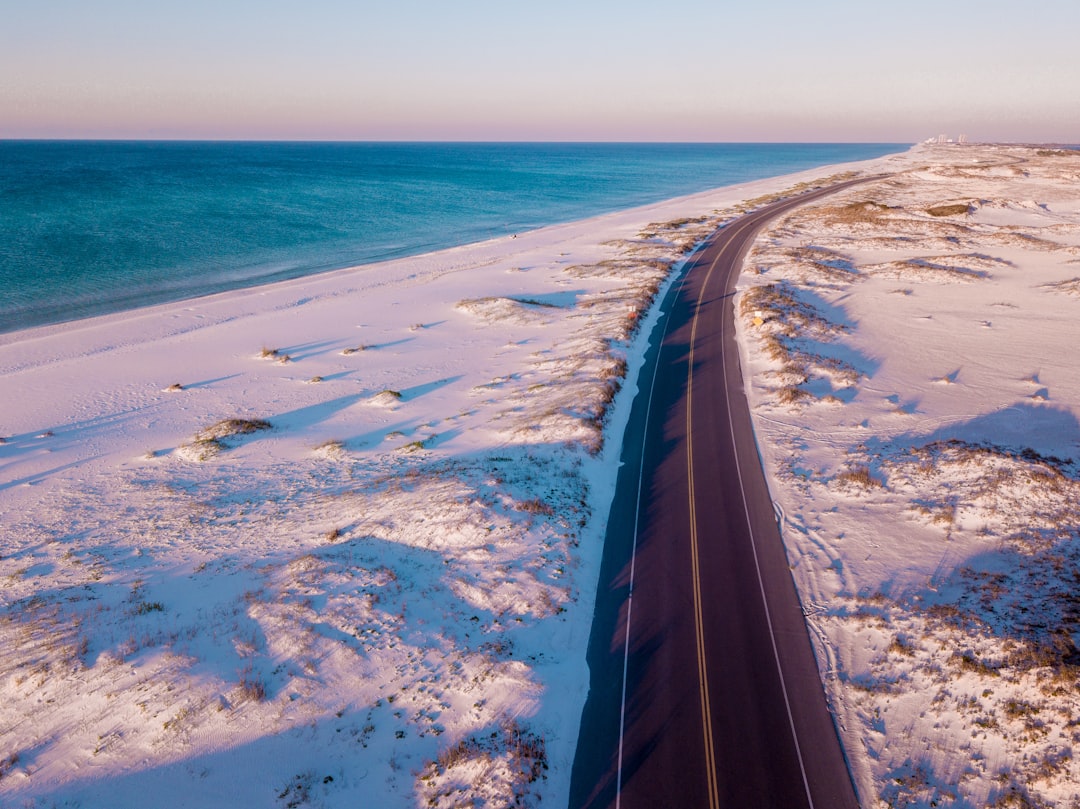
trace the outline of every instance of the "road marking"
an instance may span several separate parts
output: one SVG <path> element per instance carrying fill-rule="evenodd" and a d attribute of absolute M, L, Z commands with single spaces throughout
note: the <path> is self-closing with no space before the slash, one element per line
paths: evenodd
<path fill-rule="evenodd" d="M 695 492 L 693 467 L 692 408 L 694 354 L 700 310 L 705 288 L 711 274 L 715 261 L 707 274 L 697 301 L 692 322 L 688 360 L 688 376 L 686 398 L 688 496 L 694 613 L 702 716 L 709 804 L 710 809 L 719 809 L 719 799 L 707 669 L 705 650 L 697 532 Z"/>
<path fill-rule="evenodd" d="M 642 439 L 642 447 L 636 503 L 634 531 L 631 552 L 631 563 L 627 601 L 627 612 L 624 645 L 623 675 L 621 699 L 615 809 L 621 809 L 621 793 L 624 751 L 624 741 L 630 635 L 632 603 L 636 566 L 636 552 L 641 512 L 641 494 L 643 486 L 645 445 L 647 440 L 649 420 L 651 416 L 653 398 L 659 367 L 660 352 L 667 334 L 670 317 L 670 311 L 664 321 L 664 326 L 657 345 L 657 357 L 650 385 Z M 672 306 L 682 291 L 694 253 L 683 264 L 684 272 L 672 299 Z"/>
<path fill-rule="evenodd" d="M 719 809 L 718 780 L 715 757 L 704 636 L 696 515 L 695 486 L 693 467 L 693 424 L 692 417 L 694 357 L 700 312 L 710 280 L 723 255 L 722 249 L 711 263 L 700 288 L 693 315 L 688 356 L 687 406 L 686 421 L 688 484 L 693 591 L 700 691 L 710 809 Z M 760 566 L 738 463 L 738 453 L 735 449 L 736 471 L 739 481 L 766 618 L 792 734 L 809 805 L 813 809 L 813 803 L 781 666 L 772 622 L 765 593 Z M 728 244 L 758 227 L 751 218 L 747 224 L 741 223 L 726 234 Z M 721 352 L 725 397 L 727 396 L 726 354 L 721 320 Z M 736 443 L 730 403 L 728 407 L 729 425 L 733 448 Z"/>
<path fill-rule="evenodd" d="M 699 679 L 709 801 L 710 809 L 719 809 L 718 777 L 716 767 L 705 647 L 697 531 L 695 489 L 693 465 L 693 389 L 694 357 L 700 312 L 709 282 L 723 252 L 721 247 L 721 253 L 711 263 L 701 286 L 694 310 L 689 343 L 688 362 L 686 429 L 687 445 L 688 497 L 694 610 Z M 747 229 L 741 223 L 723 234 L 729 244 Z"/>
<path fill-rule="evenodd" d="M 809 809 L 815 809 L 802 752 L 795 726 L 790 700 L 787 690 L 762 575 L 756 542 L 750 516 L 742 477 L 738 451 L 736 446 L 734 453 L 736 472 L 750 539 L 761 596 L 778 675 L 780 682 L 791 733 L 808 803 Z M 723 386 L 724 394 L 728 401 L 727 409 L 730 435 L 733 447 L 737 444 L 727 384 L 727 343 L 721 338 L 721 369 L 725 382 Z M 724 308 L 721 325 L 721 337 L 723 332 L 723 320 L 729 312 L 734 316 L 734 301 L 730 310 Z M 713 268 L 720 258 L 719 254 L 713 264 Z M 790 208 L 798 207 L 795 203 Z"/>
<path fill-rule="evenodd" d="M 692 567 L 699 674 L 706 754 L 710 809 L 719 809 L 718 783 L 712 734 L 711 707 L 708 694 L 697 543 L 696 515 L 693 480 L 692 437 L 692 389 L 694 344 L 696 340 L 698 317 L 708 283 L 720 258 L 719 254 L 710 265 L 696 303 L 692 324 L 689 355 L 687 401 L 687 441 L 692 559 Z M 659 359 L 670 321 L 670 312 L 657 345 L 658 352 L 650 387 L 643 434 L 631 558 L 624 649 L 615 806 L 620 809 L 624 751 L 624 741 L 631 614 L 636 562 L 636 552 L 641 510 L 641 493 L 643 485 L 645 446 L 659 364 Z M 804 763 L 795 728 L 764 588 L 752 527 L 750 533 L 758 579 L 790 724 L 810 809 L 814 809 Z M 687 280 L 694 255 L 707 247 L 709 243 L 708 238 L 683 264 L 684 272 L 672 301 L 677 300 Z M 855 182 L 848 182 L 830 188 L 828 192 L 805 194 L 793 207 L 837 191 Z M 749 513 L 736 450 L 735 457 L 745 515 L 750 526 Z M 742 220 L 723 232 L 728 241 L 748 227 Z M 726 345 L 721 341 L 722 367 L 726 381 Z M 735 441 L 734 428 L 729 405 L 729 427 L 734 445 Z M 782 206 L 779 211 L 769 215 L 768 220 L 785 211 Z M 750 229 L 758 228 L 751 215 Z"/>
<path fill-rule="evenodd" d="M 809 809 L 815 808 L 802 751 L 796 729 L 789 695 L 787 689 L 762 574 L 760 562 L 739 461 L 734 424 L 727 382 L 727 342 L 723 340 L 723 324 L 727 316 L 734 316 L 734 300 L 730 309 L 722 308 L 721 331 L 721 369 L 724 381 L 723 390 L 728 403 L 728 420 L 741 496 L 767 625 L 789 724 Z M 744 232 L 757 230 L 776 217 L 815 199 L 830 195 L 860 181 L 850 181 L 790 200 L 770 213 L 760 223 L 752 213 L 732 228 L 728 244 Z M 723 254 L 723 247 L 712 262 L 701 287 L 695 308 L 691 339 L 687 399 L 687 440 L 688 456 L 692 455 L 691 409 L 693 365 L 693 347 L 696 340 L 697 320 L 709 281 Z M 691 475 L 690 486 L 691 520 L 694 520 L 693 499 L 692 458 L 689 463 Z M 741 266 L 743 258 L 741 250 L 737 260 L 730 267 Z M 692 527 L 692 536 L 696 555 L 696 527 Z M 699 633 L 699 656 L 703 651 L 703 641 Z M 695 566 L 695 588 L 699 585 Z M 711 748 L 711 736 L 705 744 Z M 749 244 L 743 248 L 749 253 Z"/>

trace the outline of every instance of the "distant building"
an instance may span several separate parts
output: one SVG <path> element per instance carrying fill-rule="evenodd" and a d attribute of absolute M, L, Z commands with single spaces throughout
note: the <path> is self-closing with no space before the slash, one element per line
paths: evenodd
<path fill-rule="evenodd" d="M 967 136 L 963 133 L 955 140 L 951 138 L 946 134 L 943 133 L 927 140 L 926 143 L 945 144 L 963 144 L 967 142 Z"/>

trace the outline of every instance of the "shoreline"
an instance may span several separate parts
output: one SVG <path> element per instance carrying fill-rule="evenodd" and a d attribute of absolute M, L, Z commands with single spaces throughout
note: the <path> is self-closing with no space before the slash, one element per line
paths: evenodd
<path fill-rule="evenodd" d="M 561 229 L 576 232 L 582 229 L 602 226 L 610 220 L 639 218 L 644 222 L 649 216 L 647 212 L 655 210 L 658 216 L 670 206 L 696 206 L 703 200 L 718 200 L 730 204 L 739 201 L 741 189 L 746 189 L 746 196 L 758 195 L 760 189 L 771 188 L 773 183 L 789 179 L 794 183 L 820 175 L 826 175 L 841 167 L 866 165 L 907 153 L 903 151 L 877 158 L 849 163 L 830 164 L 793 173 L 778 175 L 677 196 L 654 202 L 622 208 L 583 218 L 554 223 L 530 230 L 407 255 L 354 264 L 335 265 L 291 277 L 282 278 L 165 301 L 51 323 L 34 325 L 0 333 L 0 346 L 12 342 L 22 333 L 59 331 L 95 321 L 113 321 L 157 310 L 165 310 L 233 296 L 240 297 L 290 285 L 327 282 L 333 277 L 373 270 L 394 271 L 400 265 L 416 263 L 425 266 L 427 273 L 436 272 L 425 265 L 460 252 L 467 254 L 463 261 L 485 261 L 509 256 L 510 242 L 525 237 L 535 237 L 549 234 L 556 240 Z M 489 247 L 507 249 L 487 251 Z"/>
<path fill-rule="evenodd" d="M 888 145 L 658 145 L 458 144 L 198 144 L 194 146 L 142 143 L 38 147 L 31 143 L 9 155 L 13 162 L 0 176 L 17 190 L 4 206 L 0 237 L 9 241 L 2 270 L 9 299 L 0 303 L 0 328 L 8 331 L 314 275 L 321 272 L 400 259 L 628 209 L 769 174 L 790 173 L 804 165 L 878 157 Z M 33 186 L 36 177 L 57 184 L 58 199 L 28 200 L 17 189 Z M 126 197 L 107 194 L 109 185 L 131 180 L 115 170 L 117 159 L 137 176 Z M 268 175 L 267 186 L 251 177 L 252 160 Z M 505 160 L 514 162 L 513 182 L 495 167 Z M 102 174 L 90 173 L 83 193 L 80 182 L 87 164 L 98 165 Z M 334 226 L 328 230 L 313 226 L 322 217 Z M 337 161 L 339 177 L 325 163 Z M 423 165 L 436 160 L 443 169 Z M 372 177 L 383 183 L 371 189 Z"/>
<path fill-rule="evenodd" d="M 38 641 L 5 640 L 6 747 L 22 754 L 0 791 L 15 798 L 135 805 L 146 790 L 189 785 L 188 767 L 203 766 L 206 793 L 241 767 L 248 777 L 239 801 L 263 805 L 268 783 L 279 791 L 286 762 L 309 793 L 324 792 L 331 803 L 380 795 L 384 805 L 409 805 L 414 794 L 442 794 L 484 754 L 507 764 L 507 780 L 483 785 L 501 795 L 540 790 L 546 801 L 565 799 L 588 676 L 585 659 L 606 519 L 625 422 L 658 300 L 682 255 L 744 201 L 842 171 L 908 158 L 904 154 L 747 183 L 487 242 L 127 312 L 0 335 L 0 380 L 22 394 L 0 428 L 0 516 L 6 524 L 0 574 L 8 576 L 0 634 L 26 627 Z M 545 782 L 514 783 L 506 747 L 484 747 L 511 726 L 534 740 L 533 759 L 549 766 Z M 361 764 L 384 774 L 378 785 L 358 777 L 357 762 L 333 746 L 341 733 L 358 740 Z M 106 688 L 114 695 L 106 712 L 83 708 L 74 725 L 69 710 Z M 29 693 L 52 700 L 53 709 L 17 717 Z M 462 761 L 437 773 L 427 764 L 463 744 Z M 210 434 L 230 418 L 251 426 L 253 433 Z M 85 781 L 70 764 L 92 761 L 99 776 Z M 299 754 L 293 731 L 311 727 Z"/>

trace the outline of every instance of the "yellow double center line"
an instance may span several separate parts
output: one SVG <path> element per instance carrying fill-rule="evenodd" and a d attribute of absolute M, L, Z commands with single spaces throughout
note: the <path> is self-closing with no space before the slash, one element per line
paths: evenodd
<path fill-rule="evenodd" d="M 692 319 L 688 361 L 686 420 L 689 515 L 692 574 L 692 581 L 701 707 L 702 714 L 709 802 L 710 809 L 719 809 L 719 789 L 714 747 L 703 622 L 703 613 L 696 513 L 695 488 L 693 465 L 692 415 L 694 358 L 700 312 L 711 277 L 720 260 L 719 254 L 710 265 L 700 289 Z M 745 229 L 745 225 L 725 234 L 731 241 L 738 231 Z"/>
<path fill-rule="evenodd" d="M 720 803 L 713 734 L 705 647 L 695 494 L 692 414 L 694 362 L 700 312 L 710 280 L 722 256 L 722 251 L 711 263 L 703 281 L 696 301 L 692 321 L 688 357 L 688 374 L 686 398 L 686 425 L 689 515 L 692 574 L 692 587 L 705 755 L 710 809 L 719 809 Z M 772 212 L 773 216 L 828 193 L 832 193 L 861 181 L 853 181 L 832 186 L 829 190 L 808 194 Z M 729 243 L 737 240 L 739 234 L 760 227 L 760 217 L 751 217 L 749 223 L 744 219 L 724 233 Z M 799 761 L 809 804 L 813 805 L 802 757 L 799 752 Z M 792 734 L 797 750 L 799 744 L 792 719 Z M 785 688 L 784 697 L 790 721 L 791 711 Z M 776 641 L 773 635 L 774 655 L 776 651 Z M 782 670 L 780 687 L 784 687 Z M 768 615 L 767 600 L 764 607 Z"/>
<path fill-rule="evenodd" d="M 703 726 L 709 805 L 710 809 L 719 809 L 719 795 L 714 743 L 712 730 L 711 709 L 705 648 L 700 570 L 693 462 L 692 409 L 694 358 L 700 312 L 707 287 L 719 260 L 719 255 L 711 264 L 703 282 L 698 296 L 692 321 L 688 361 L 686 420 L 688 483 L 692 584 L 701 706 Z"/>

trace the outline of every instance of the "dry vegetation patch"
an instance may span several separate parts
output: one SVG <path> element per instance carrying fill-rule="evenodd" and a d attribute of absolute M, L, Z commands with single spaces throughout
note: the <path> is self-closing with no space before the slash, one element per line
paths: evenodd
<path fill-rule="evenodd" d="M 865 265 L 862 270 L 870 275 L 893 279 L 899 281 L 916 280 L 934 283 L 966 283 L 984 280 L 990 276 L 985 269 L 968 267 L 961 256 L 954 257 L 944 256 L 942 257 L 914 258 L 878 264 Z"/>
<path fill-rule="evenodd" d="M 934 736 L 934 728 L 946 722 L 957 737 L 966 739 L 963 756 L 956 762 L 929 750 L 914 752 L 911 761 L 924 776 L 916 780 L 900 777 L 903 768 L 891 772 L 882 782 L 880 796 L 886 805 L 991 806 L 1008 805 L 1057 806 L 1057 796 L 1073 794 L 1080 770 L 1071 753 L 1080 741 L 1080 657 L 1073 639 L 1079 617 L 1074 593 L 1062 578 L 1080 577 L 1080 555 L 1076 547 L 1034 549 L 1014 546 L 958 569 L 933 589 L 893 598 L 852 599 L 825 622 L 838 622 L 854 636 L 881 638 L 878 654 L 859 672 L 845 675 L 860 716 L 869 727 L 878 729 L 864 737 L 872 754 L 898 735 Z M 1029 804 L 1001 803 L 1023 794 Z"/>
<path fill-rule="evenodd" d="M 1080 157 L 1080 150 L 1074 149 L 1039 149 L 1035 153 L 1041 157 L 1058 157 L 1075 158 Z"/>
<path fill-rule="evenodd" d="M 509 297 L 482 297 L 484 298 L 466 299 L 458 302 L 456 308 L 460 310 L 494 322 L 507 320 L 517 322 L 526 323 L 545 318 L 545 313 L 537 311 L 538 307 L 533 307 Z"/>
<path fill-rule="evenodd" d="M 971 206 L 967 203 L 956 203 L 954 204 L 946 204 L 934 206 L 926 209 L 926 213 L 934 217 L 946 217 L 966 215 L 971 212 Z"/>
<path fill-rule="evenodd" d="M 1052 291 L 1074 296 L 1080 296 L 1080 276 L 1069 279 L 1041 285 L 1041 288 L 1048 289 Z"/>
<path fill-rule="evenodd" d="M 847 330 L 846 324 L 835 322 L 824 316 L 816 305 L 806 300 L 798 287 L 786 281 L 751 286 L 742 294 L 739 305 L 740 314 L 749 324 L 748 329 L 763 353 L 774 365 L 770 375 L 776 384 L 777 401 L 784 405 L 795 405 L 815 398 L 805 386 L 816 379 L 824 381 L 834 389 L 851 388 L 861 376 L 860 370 L 848 360 L 830 353 L 830 348 Z"/>
<path fill-rule="evenodd" d="M 261 431 L 271 429 L 272 425 L 268 421 L 261 419 L 230 418 L 219 421 L 201 430 L 195 434 L 193 441 L 178 448 L 180 455 L 189 460 L 204 461 L 214 457 L 229 448 L 233 443 L 231 439 Z"/>
<path fill-rule="evenodd" d="M 533 793 L 534 785 L 546 777 L 548 766 L 544 739 L 515 722 L 509 722 L 484 735 L 475 735 L 460 741 L 444 750 L 437 759 L 427 764 L 418 776 L 419 792 L 425 806 L 447 809 L 464 805 L 493 808 L 510 806 L 531 807 L 540 806 L 540 796 Z"/>
<path fill-rule="evenodd" d="M 1055 457 L 1045 457 L 1030 449 L 1016 450 L 1006 447 L 948 439 L 902 450 L 882 458 L 880 462 L 888 474 L 890 488 L 905 495 L 911 501 L 913 511 L 938 523 L 990 533 L 1003 539 L 1034 545 L 1071 536 L 1080 531 L 1080 485 L 1072 464 Z"/>
<path fill-rule="evenodd" d="M 870 225 L 875 226 L 882 226 L 892 207 L 879 202 L 866 200 L 858 200 L 839 205 L 829 205 L 816 210 L 814 216 L 819 217 L 822 223 L 834 226 Z"/>

